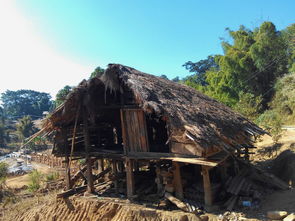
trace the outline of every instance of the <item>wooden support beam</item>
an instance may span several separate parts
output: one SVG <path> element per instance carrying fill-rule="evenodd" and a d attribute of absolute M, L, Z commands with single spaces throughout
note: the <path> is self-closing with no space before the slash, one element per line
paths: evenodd
<path fill-rule="evenodd" d="M 62 133 L 63 140 L 64 142 L 64 146 L 66 154 L 65 159 L 65 174 L 66 186 L 67 190 L 71 189 L 72 187 L 71 177 L 70 170 L 70 166 L 69 153 L 69 149 L 68 149 L 69 147 L 67 137 L 67 133 L 65 129 L 63 129 L 61 133 Z M 40 157 L 40 159 L 41 163 L 42 161 Z M 43 159 L 43 155 L 41 156 Z"/>
<path fill-rule="evenodd" d="M 118 174 L 117 167 L 117 161 L 113 160 L 112 163 L 112 170 L 113 174 L 116 179 L 114 181 L 114 185 L 116 193 L 120 192 L 118 190 L 118 181 L 116 177 L 117 177 L 117 172 Z"/>
<path fill-rule="evenodd" d="M 209 168 L 205 166 L 202 166 L 202 170 L 203 182 L 204 192 L 205 206 L 212 206 L 213 200 L 212 195 L 211 184 L 210 179 Z"/>
<path fill-rule="evenodd" d="M 67 155 L 65 158 L 65 172 L 66 188 L 68 190 L 72 188 L 71 176 L 70 171 L 69 157 Z"/>
<path fill-rule="evenodd" d="M 103 157 L 102 159 L 98 159 L 98 172 L 100 172 L 104 170 L 104 166 Z"/>
<path fill-rule="evenodd" d="M 73 185 L 80 177 L 84 177 L 84 173 L 87 169 L 87 166 L 83 166 L 77 173 L 73 175 L 72 180 L 71 178 Z"/>
<path fill-rule="evenodd" d="M 175 191 L 175 196 L 180 199 L 183 199 L 183 188 L 182 184 L 180 168 L 180 164 L 177 162 L 172 162 L 173 170 L 173 184 Z"/>
<path fill-rule="evenodd" d="M 132 198 L 134 194 L 134 182 L 133 165 L 133 160 L 126 158 L 126 175 L 127 191 L 127 195 L 128 199 L 132 199 Z"/>
<path fill-rule="evenodd" d="M 83 119 L 83 127 L 84 141 L 86 156 L 87 174 L 86 173 L 87 181 L 87 192 L 89 193 L 93 193 L 94 191 L 93 179 L 92 170 L 92 166 L 93 162 L 90 157 L 89 155 L 90 143 L 89 131 L 88 124 L 88 114 L 86 110 L 86 108 L 84 108 Z"/>
<path fill-rule="evenodd" d="M 156 178 L 157 190 L 157 194 L 161 194 L 162 193 L 164 189 L 163 184 L 163 179 L 160 173 L 161 173 L 161 170 L 159 165 L 157 163 L 156 168 L 156 172 L 155 170 L 156 174 Z"/>
<path fill-rule="evenodd" d="M 175 205 L 180 209 L 186 212 L 189 212 L 189 209 L 187 205 L 179 199 L 175 197 L 171 194 L 167 192 L 165 194 L 165 198 L 169 200 L 169 201 Z"/>

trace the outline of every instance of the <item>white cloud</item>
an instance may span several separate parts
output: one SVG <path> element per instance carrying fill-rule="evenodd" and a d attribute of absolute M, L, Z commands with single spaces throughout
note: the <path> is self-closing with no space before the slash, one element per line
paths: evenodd
<path fill-rule="evenodd" d="M 34 26 L 25 16 L 21 14 L 16 5 L 11 0 L 2 0 L 0 4 L 0 94 L 6 90 L 31 89 L 39 91 L 51 93 L 54 96 L 58 90 L 67 84 L 70 85 L 76 85 L 92 71 L 94 67 L 79 64 L 70 59 L 63 56 L 56 51 L 55 52 L 43 38 L 34 30 Z"/>

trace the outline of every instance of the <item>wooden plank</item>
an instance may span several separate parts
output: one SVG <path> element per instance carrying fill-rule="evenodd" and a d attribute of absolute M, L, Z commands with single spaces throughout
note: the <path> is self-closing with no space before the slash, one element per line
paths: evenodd
<path fill-rule="evenodd" d="M 125 141 L 128 152 L 148 152 L 149 150 L 148 145 L 148 141 L 146 125 L 144 112 L 140 109 L 134 110 L 136 109 L 132 110 L 121 110 L 121 120 L 124 125 L 123 139 L 125 136 Z M 124 143 L 124 138 L 123 141 Z"/>
<path fill-rule="evenodd" d="M 93 176 L 94 177 L 93 180 L 96 180 L 102 177 L 111 171 L 111 168 L 109 167 L 107 168 L 98 174 Z"/>
<path fill-rule="evenodd" d="M 169 200 L 169 201 L 175 205 L 180 209 L 186 212 L 189 212 L 189 209 L 187 205 L 180 200 L 175 197 L 171 194 L 167 192 L 165 194 L 165 198 Z"/>
<path fill-rule="evenodd" d="M 173 185 L 175 189 L 175 194 L 177 198 L 182 199 L 183 199 L 184 195 L 183 197 L 183 189 L 181 177 L 180 166 L 178 162 L 172 162 L 172 165 L 174 169 L 173 172 Z"/>
<path fill-rule="evenodd" d="M 132 199 L 132 198 L 134 194 L 134 182 L 133 165 L 133 160 L 129 159 L 126 159 L 126 175 L 127 191 L 127 195 L 128 199 Z"/>
<path fill-rule="evenodd" d="M 124 153 L 127 154 L 129 151 L 128 152 L 127 148 L 129 144 L 127 139 L 126 128 L 124 113 L 125 112 L 121 109 L 120 111 L 121 121 L 122 134 L 123 142 Z"/>
<path fill-rule="evenodd" d="M 140 134 L 141 148 L 143 152 L 149 152 L 148 136 L 147 132 L 147 128 L 145 115 L 143 110 L 138 110 L 138 115 L 137 115 L 140 128 Z"/>
<path fill-rule="evenodd" d="M 87 190 L 88 185 L 84 185 L 82 186 L 68 190 L 61 193 L 57 194 L 57 198 L 61 198 L 64 197 L 62 198 L 68 197 L 77 193 L 79 193 L 83 192 Z M 95 176 L 94 177 L 94 181 L 100 178 L 105 175 L 112 170 L 110 169 L 112 168 L 107 168 L 107 169 L 103 171 Z M 95 185 L 98 186 L 102 184 L 103 183 L 100 183 L 98 184 Z"/>
<path fill-rule="evenodd" d="M 193 156 L 170 153 L 166 153 L 146 152 L 138 152 L 136 153 L 130 153 L 128 154 L 128 158 L 132 159 L 136 159 L 163 160 L 170 160 L 176 162 L 190 163 L 191 164 L 202 165 L 212 167 L 214 167 L 218 165 L 218 162 L 212 161 L 205 158 L 198 158 L 196 155 L 195 157 Z"/>
<path fill-rule="evenodd" d="M 76 174 L 75 173 L 71 179 L 73 184 L 81 177 L 82 177 L 84 172 L 86 171 L 87 167 L 88 166 L 83 166 Z"/>
<path fill-rule="evenodd" d="M 170 158 L 172 161 L 177 162 L 181 162 L 193 164 L 206 166 L 210 167 L 214 167 L 218 165 L 218 164 L 219 163 L 210 161 L 199 159 L 193 159 L 183 158 L 178 157 L 174 158 Z"/>
<path fill-rule="evenodd" d="M 213 201 L 212 196 L 211 184 L 210 179 L 209 171 L 208 167 L 204 166 L 202 166 L 203 185 L 204 189 L 204 193 L 205 205 L 208 206 L 212 206 Z"/>

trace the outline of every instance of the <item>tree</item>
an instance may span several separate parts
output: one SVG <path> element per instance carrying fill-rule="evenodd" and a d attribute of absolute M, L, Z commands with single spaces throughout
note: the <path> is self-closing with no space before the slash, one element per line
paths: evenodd
<path fill-rule="evenodd" d="M 160 79 L 161 78 L 168 80 L 169 80 L 167 76 L 163 74 L 164 75 L 160 75 Z"/>
<path fill-rule="evenodd" d="M 279 78 L 275 86 L 275 94 L 273 99 L 270 104 L 271 109 L 281 116 L 284 116 L 284 123 L 289 124 L 295 124 L 295 72 L 286 75 L 281 78 Z"/>
<path fill-rule="evenodd" d="M 239 95 L 239 100 L 235 105 L 233 108 L 244 116 L 253 121 L 256 120 L 260 113 L 261 107 L 261 96 L 259 96 L 255 97 L 254 95 L 249 93 L 245 93 L 241 92 Z"/>
<path fill-rule="evenodd" d="M 4 108 L 0 107 L 0 147 L 2 147 L 6 146 L 7 142 L 9 141 L 9 137 L 8 128 L 6 126 L 5 120 L 6 121 L 3 109 Z"/>
<path fill-rule="evenodd" d="M 55 107 L 57 107 L 63 103 L 66 99 L 67 95 L 72 91 L 72 87 L 68 85 L 65 86 L 65 87 L 58 91 L 58 93 L 56 95 L 55 103 Z"/>
<path fill-rule="evenodd" d="M 199 84 L 203 86 L 207 85 L 206 80 L 205 73 L 211 69 L 218 69 L 218 65 L 215 61 L 215 56 L 209 55 L 206 59 L 195 62 L 189 61 L 184 64 L 183 67 L 193 73 L 195 73 L 193 75 L 188 77 L 183 80 L 185 81 L 189 81 L 186 83 L 190 83 Z"/>
<path fill-rule="evenodd" d="M 32 119 L 30 116 L 24 116 L 23 118 L 19 119 L 16 126 L 18 135 L 21 142 L 24 142 L 25 138 L 26 138 L 33 134 L 36 130 L 36 129 L 33 124 Z"/>
<path fill-rule="evenodd" d="M 180 80 L 179 76 L 177 76 L 171 80 L 174 82 L 180 82 Z"/>
<path fill-rule="evenodd" d="M 224 55 L 214 56 L 215 68 L 207 69 L 205 73 L 205 86 L 203 79 L 197 78 L 193 79 L 194 83 L 190 80 L 186 84 L 191 85 L 212 97 L 224 103 L 229 106 L 233 107 L 239 102 L 241 94 L 250 94 L 254 100 L 260 96 L 263 111 L 268 107 L 267 104 L 271 99 L 273 95 L 275 82 L 277 78 L 287 73 L 288 56 L 287 53 L 287 45 L 284 40 L 282 33 L 277 31 L 274 25 L 270 22 L 263 22 L 259 28 L 257 28 L 252 31 L 242 26 L 236 31 L 228 30 L 229 34 L 232 39 L 231 43 L 224 41 L 222 43 Z M 199 62 L 200 68 L 195 71 L 204 70 L 202 64 L 205 62 Z"/>
<path fill-rule="evenodd" d="M 44 93 L 31 90 L 21 90 L 13 91 L 7 90 L 7 91 L 1 94 L 1 99 L 3 104 L 4 112 L 6 116 L 15 118 L 19 118 L 23 116 L 28 115 L 32 116 L 33 118 L 37 118 L 41 117 L 43 112 L 45 111 L 49 111 L 52 106 L 51 96 L 47 93 Z"/>
<path fill-rule="evenodd" d="M 289 57 L 288 64 L 289 68 L 289 72 L 294 72 L 295 70 L 295 23 L 286 28 L 286 29 L 282 31 L 283 36 L 288 48 L 287 52 Z"/>
<path fill-rule="evenodd" d="M 104 74 L 104 69 L 99 66 L 94 70 L 95 71 L 91 73 L 90 78 L 99 77 Z"/>

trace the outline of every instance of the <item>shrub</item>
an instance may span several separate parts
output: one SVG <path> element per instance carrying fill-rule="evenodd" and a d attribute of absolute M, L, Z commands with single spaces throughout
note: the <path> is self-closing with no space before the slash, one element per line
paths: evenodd
<path fill-rule="evenodd" d="M 0 184 L 2 184 L 6 179 L 8 171 L 8 164 L 4 162 L 0 162 Z"/>
<path fill-rule="evenodd" d="M 279 139 L 281 138 L 282 128 L 282 119 L 280 115 L 280 114 L 273 110 L 268 110 L 266 111 L 258 117 L 257 122 L 257 123 L 271 134 L 273 141 L 275 144 L 278 143 Z"/>
<path fill-rule="evenodd" d="M 60 173 L 56 172 L 54 173 L 53 173 L 46 175 L 46 181 L 53 181 L 58 179 L 59 178 L 59 174 Z"/>
<path fill-rule="evenodd" d="M 41 186 L 42 178 L 43 178 L 43 174 L 40 172 L 36 170 L 34 170 L 29 174 L 30 182 L 28 186 L 28 188 L 30 192 L 34 192 L 38 190 Z"/>

